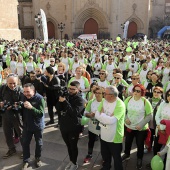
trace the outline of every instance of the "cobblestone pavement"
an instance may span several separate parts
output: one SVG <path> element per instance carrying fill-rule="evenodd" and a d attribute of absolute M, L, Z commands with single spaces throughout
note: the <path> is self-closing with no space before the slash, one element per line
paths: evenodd
<path fill-rule="evenodd" d="M 64 168 L 69 161 L 67 151 L 67 149 L 61 136 L 60 130 L 56 128 L 52 125 L 45 128 L 44 133 L 44 137 L 43 139 L 44 143 L 41 161 L 42 159 L 42 167 L 38 168 L 40 170 L 64 170 Z M 79 167 L 78 170 L 98 170 L 101 168 L 102 160 L 100 152 L 100 141 L 96 141 L 93 154 L 93 158 L 89 164 L 83 164 L 83 161 L 87 153 L 87 145 L 88 141 L 87 128 L 86 126 L 82 138 L 80 138 L 78 145 L 79 149 L 78 162 Z M 20 143 L 16 144 L 17 154 L 5 160 L 1 157 L 7 152 L 7 148 L 2 128 L 1 126 L 0 131 L 0 170 L 20 170 L 22 166 L 22 160 L 20 159 L 21 151 L 22 151 Z M 124 162 L 124 170 L 135 170 L 136 168 L 136 150 L 135 141 L 134 139 L 134 145 L 132 146 L 131 159 L 128 161 Z M 28 169 L 28 170 L 32 170 L 36 169 L 34 165 L 34 149 L 35 143 L 34 138 L 31 143 L 31 148 L 30 146 L 31 154 L 31 161 L 30 165 L 31 165 Z M 152 152 L 144 155 L 143 162 L 143 170 L 145 169 L 145 165 L 151 160 L 152 156 Z M 44 120 L 47 121 L 47 118 Z M 112 169 L 114 169 L 113 167 L 112 165 Z"/>

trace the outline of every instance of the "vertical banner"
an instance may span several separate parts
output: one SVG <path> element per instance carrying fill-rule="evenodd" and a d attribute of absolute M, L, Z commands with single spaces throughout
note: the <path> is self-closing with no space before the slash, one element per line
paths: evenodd
<path fill-rule="evenodd" d="M 42 27 L 43 35 L 44 43 L 47 43 L 48 41 L 48 33 L 47 24 L 45 12 L 41 9 L 40 8 L 41 19 L 42 23 Z"/>
<path fill-rule="evenodd" d="M 124 24 L 124 31 L 123 38 L 126 39 L 127 39 L 128 25 L 129 27 L 129 21 L 125 21 L 127 22 Z"/>

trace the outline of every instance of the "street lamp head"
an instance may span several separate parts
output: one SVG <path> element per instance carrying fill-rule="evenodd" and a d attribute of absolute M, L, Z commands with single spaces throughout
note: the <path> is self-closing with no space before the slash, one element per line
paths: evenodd
<path fill-rule="evenodd" d="M 39 12 L 37 15 L 40 20 L 41 16 Z"/>
<path fill-rule="evenodd" d="M 37 15 L 34 16 L 35 21 L 39 20 L 38 19 Z"/>

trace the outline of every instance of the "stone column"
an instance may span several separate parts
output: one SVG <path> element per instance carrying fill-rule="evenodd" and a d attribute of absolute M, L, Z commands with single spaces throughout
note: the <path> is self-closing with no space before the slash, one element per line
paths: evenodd
<path fill-rule="evenodd" d="M 21 38 L 21 33 L 18 27 L 18 16 L 17 9 L 18 1 L 16 0 L 0 0 L 1 7 L 0 14 L 0 38 L 6 39 L 9 40 L 20 40 Z"/>

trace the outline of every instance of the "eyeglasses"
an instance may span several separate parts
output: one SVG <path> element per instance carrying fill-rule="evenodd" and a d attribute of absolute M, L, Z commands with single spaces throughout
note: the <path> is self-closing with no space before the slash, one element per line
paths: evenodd
<path fill-rule="evenodd" d="M 53 62 L 55 61 L 51 61 L 49 62 Z"/>
<path fill-rule="evenodd" d="M 138 80 L 140 78 L 130 78 L 133 80 Z"/>
<path fill-rule="evenodd" d="M 120 77 L 114 77 L 114 79 L 120 79 Z"/>
<path fill-rule="evenodd" d="M 107 95 L 114 95 L 112 94 L 108 93 L 110 94 L 104 93 L 105 97 Z"/>
<path fill-rule="evenodd" d="M 100 92 L 95 92 L 95 94 L 103 94 Z"/>
<path fill-rule="evenodd" d="M 106 73 L 99 73 L 99 75 L 104 75 Z"/>
<path fill-rule="evenodd" d="M 161 94 L 163 92 L 158 91 L 160 92 L 156 91 L 153 91 L 153 93 Z"/>
<path fill-rule="evenodd" d="M 134 89 L 133 92 L 141 93 L 141 91 L 139 90 Z"/>

